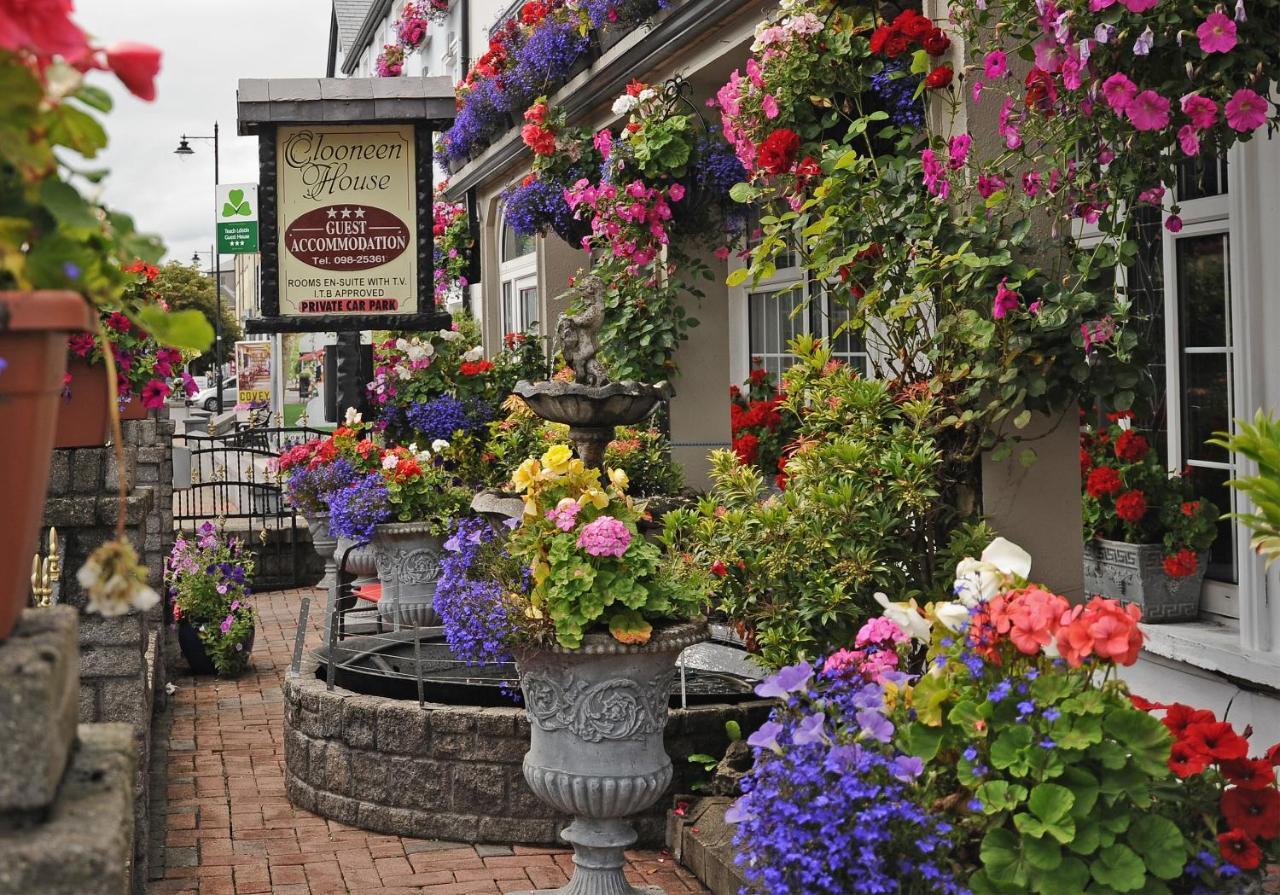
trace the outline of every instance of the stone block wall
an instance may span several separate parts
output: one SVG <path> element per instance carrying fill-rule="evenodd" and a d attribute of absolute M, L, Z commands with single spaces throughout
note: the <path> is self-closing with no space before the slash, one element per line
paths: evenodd
<path fill-rule="evenodd" d="M 150 749 L 150 724 L 157 694 L 163 697 L 166 632 L 161 606 L 145 614 L 132 613 L 111 619 L 82 613 L 88 599 L 76 580 L 76 572 L 96 548 L 113 537 L 117 511 L 118 462 L 113 446 L 54 450 L 43 526 L 57 528 L 62 558 L 60 601 L 81 611 L 79 718 L 81 723 L 120 722 L 133 729 L 137 754 L 135 769 L 137 866 L 145 871 L 148 822 L 147 810 Z M 162 593 L 164 560 L 173 542 L 172 485 L 172 440 L 174 425 L 164 409 L 146 419 L 123 422 L 124 469 L 128 486 L 125 516 L 125 533 L 147 568 L 149 585 Z M 145 872 L 134 875 L 138 886 L 146 880 Z"/>
<path fill-rule="evenodd" d="M 522 762 L 529 747 L 530 729 L 524 709 L 445 705 L 362 695 L 338 688 L 331 691 L 315 675 L 315 661 L 309 658 L 285 683 L 285 745 L 287 794 L 295 806 L 344 823 L 388 834 L 471 842 L 558 844 L 557 834 L 569 820 L 536 798 L 523 779 Z M 711 705 L 671 711 L 664 739 L 676 773 L 669 793 L 687 792 L 702 771 L 686 759 L 696 753 L 720 754 L 726 747 L 725 721 L 736 720 L 747 730 L 764 722 L 772 704 L 761 699 L 737 705 Z M 642 845 L 655 846 L 663 843 L 666 797 L 635 821 Z"/>

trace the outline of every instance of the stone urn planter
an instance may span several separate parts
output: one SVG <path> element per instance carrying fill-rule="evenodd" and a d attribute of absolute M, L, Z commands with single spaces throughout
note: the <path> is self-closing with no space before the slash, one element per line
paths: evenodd
<path fill-rule="evenodd" d="M 1201 554 L 1196 572 L 1190 576 L 1172 577 L 1166 574 L 1163 567 L 1164 549 L 1161 544 L 1134 544 L 1095 538 L 1084 545 L 1084 586 L 1086 594 L 1096 594 L 1141 606 L 1144 623 L 1192 621 L 1198 617 L 1201 589 L 1207 566 L 1207 553 Z"/>
<path fill-rule="evenodd" d="M 656 629 L 649 643 L 642 646 L 625 646 L 606 634 L 588 634 L 580 649 L 547 648 L 523 650 L 516 660 L 531 731 L 531 746 L 523 762 L 524 777 L 536 796 L 575 819 L 560 835 L 573 846 L 576 869 L 568 885 L 554 891 L 563 895 L 636 895 L 663 891 L 659 888 L 635 889 L 624 879 L 624 851 L 636 841 L 636 832 L 627 818 L 655 804 L 670 783 L 674 772 L 663 739 L 676 660 L 683 649 L 707 638 L 705 622 L 692 622 Z"/>
<path fill-rule="evenodd" d="M 335 552 L 338 545 L 338 539 L 329 533 L 329 518 L 327 514 L 304 514 L 304 518 L 311 534 L 313 548 L 325 563 L 325 575 L 316 586 L 321 589 L 330 589 L 337 584 Z"/>
<path fill-rule="evenodd" d="M 382 590 L 377 608 L 378 614 L 384 625 L 396 630 L 405 627 L 427 627 L 440 624 L 434 605 L 436 584 L 444 551 L 442 539 L 433 533 L 427 523 L 410 522 L 381 524 L 375 527 L 372 544 L 375 563 Z"/>
<path fill-rule="evenodd" d="M 0 356 L 5 362 L 0 375 L 0 409 L 5 423 L 0 428 L 0 493 L 4 499 L 4 512 L 0 517 L 0 641 L 9 635 L 30 594 L 29 577 L 41 524 L 66 362 L 66 337 L 71 332 L 92 330 L 93 318 L 90 307 L 80 295 L 63 291 L 36 291 L 32 292 L 0 292 Z"/>

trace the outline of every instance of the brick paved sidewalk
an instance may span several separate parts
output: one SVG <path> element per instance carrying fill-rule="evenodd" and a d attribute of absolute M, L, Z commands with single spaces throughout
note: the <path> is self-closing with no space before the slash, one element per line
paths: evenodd
<path fill-rule="evenodd" d="M 277 895 L 458 895 L 505 892 L 565 884 L 572 865 L 567 850 L 507 846 L 477 846 L 410 839 L 367 832 L 294 809 L 286 799 L 283 777 L 283 706 L 281 686 L 290 661 L 302 590 L 258 594 L 255 601 L 261 616 L 251 669 L 237 681 L 176 676 L 170 711 L 166 741 L 159 744 L 159 760 L 167 743 L 167 802 L 151 822 L 164 844 L 152 854 L 163 861 L 164 878 L 149 883 L 149 894 L 198 892 L 202 895 L 273 893 Z M 632 882 L 663 885 L 669 893 L 707 892 L 667 855 L 638 851 L 630 856 Z M 308 649 L 319 641 L 314 611 L 308 634 Z M 324 604 L 315 591 L 312 606 Z"/>

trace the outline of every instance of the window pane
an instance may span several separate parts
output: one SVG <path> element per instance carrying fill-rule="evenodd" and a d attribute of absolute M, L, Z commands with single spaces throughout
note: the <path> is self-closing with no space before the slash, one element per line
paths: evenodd
<path fill-rule="evenodd" d="M 1227 162 L 1225 158 L 1214 156 L 1201 156 L 1196 158 L 1186 160 L 1179 166 L 1176 191 L 1179 202 L 1220 195 L 1227 194 Z"/>
<path fill-rule="evenodd" d="M 1236 526 L 1233 520 L 1222 517 L 1218 524 L 1218 536 L 1211 549 L 1207 576 L 1212 579 L 1234 583 L 1238 582 L 1236 563 Z M 1235 511 L 1234 494 L 1225 482 L 1234 474 L 1228 470 L 1192 466 L 1191 473 L 1198 494 L 1205 499 L 1210 500 L 1222 515 Z"/>
<path fill-rule="evenodd" d="M 754 366 L 758 360 L 760 365 L 776 378 L 796 361 L 787 348 L 791 339 L 809 330 L 804 310 L 805 295 L 798 289 L 748 293 L 749 339 L 749 352 Z"/>
<path fill-rule="evenodd" d="M 520 236 L 509 226 L 504 224 L 502 232 L 501 260 L 505 262 L 514 260 L 532 253 L 536 246 L 536 236 Z"/>
<path fill-rule="evenodd" d="M 1226 463 L 1231 460 L 1226 449 L 1206 444 L 1212 433 L 1229 429 L 1231 418 L 1231 355 L 1222 352 L 1185 354 L 1183 362 L 1183 414 L 1182 425 L 1183 455 L 1188 462 L 1197 460 Z"/>
<path fill-rule="evenodd" d="M 520 288 L 521 322 L 521 328 L 527 331 L 538 319 L 538 292 L 536 286 Z"/>
<path fill-rule="evenodd" d="M 1177 272 L 1178 276 L 1181 340 L 1188 347 L 1221 347 L 1229 345 L 1229 292 L 1227 238 L 1226 233 L 1177 239 Z"/>
<path fill-rule="evenodd" d="M 829 341 L 833 358 L 848 364 L 864 376 L 868 375 L 868 360 L 864 343 L 860 334 L 841 328 L 850 319 L 850 309 L 842 303 L 831 303 L 828 298 L 825 325 L 820 329 Z"/>
<path fill-rule="evenodd" d="M 515 331 L 514 311 L 513 302 L 513 283 L 505 280 L 502 284 L 502 295 L 501 322 L 503 335 Z"/>
<path fill-rule="evenodd" d="M 1135 307 L 1134 324 L 1138 329 L 1139 358 L 1142 363 L 1142 387 L 1134 408 L 1141 423 L 1149 426 L 1153 433 L 1153 441 L 1163 457 L 1167 452 L 1167 381 L 1165 329 L 1165 303 L 1163 265 L 1164 232 L 1161 209 L 1144 204 L 1135 210 L 1135 239 L 1139 247 L 1135 263 L 1126 270 L 1126 292 Z"/>

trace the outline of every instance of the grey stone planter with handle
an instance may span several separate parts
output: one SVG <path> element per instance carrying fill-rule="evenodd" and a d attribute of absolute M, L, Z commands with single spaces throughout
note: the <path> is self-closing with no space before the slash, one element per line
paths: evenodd
<path fill-rule="evenodd" d="M 406 627 L 429 627 L 440 623 L 434 607 L 434 597 L 443 552 L 443 542 L 425 522 L 379 524 L 375 528 L 372 543 L 375 563 L 381 584 L 381 596 L 378 603 L 378 615 L 385 625 L 395 630 Z"/>
<path fill-rule="evenodd" d="M 575 819 L 560 835 L 574 847 L 575 872 L 566 887 L 550 891 L 562 895 L 634 895 L 663 892 L 660 887 L 635 888 L 626 881 L 624 850 L 636 841 L 636 832 L 627 818 L 655 804 L 670 783 L 674 769 L 664 747 L 664 732 L 676 660 L 683 649 L 707 638 L 706 625 L 700 621 L 659 628 L 644 646 L 626 646 L 606 634 L 589 634 L 577 651 L 560 648 L 528 649 L 517 655 L 517 666 L 531 728 L 531 746 L 523 765 L 525 779 L 538 797 Z"/>
<path fill-rule="evenodd" d="M 1086 594 L 1096 594 L 1141 606 L 1143 615 L 1142 621 L 1150 623 L 1193 621 L 1198 619 L 1201 589 L 1207 566 L 1207 553 L 1200 555 L 1197 571 L 1188 577 L 1169 577 L 1163 569 L 1164 549 L 1161 544 L 1132 544 L 1098 538 L 1084 544 L 1084 586 Z"/>

